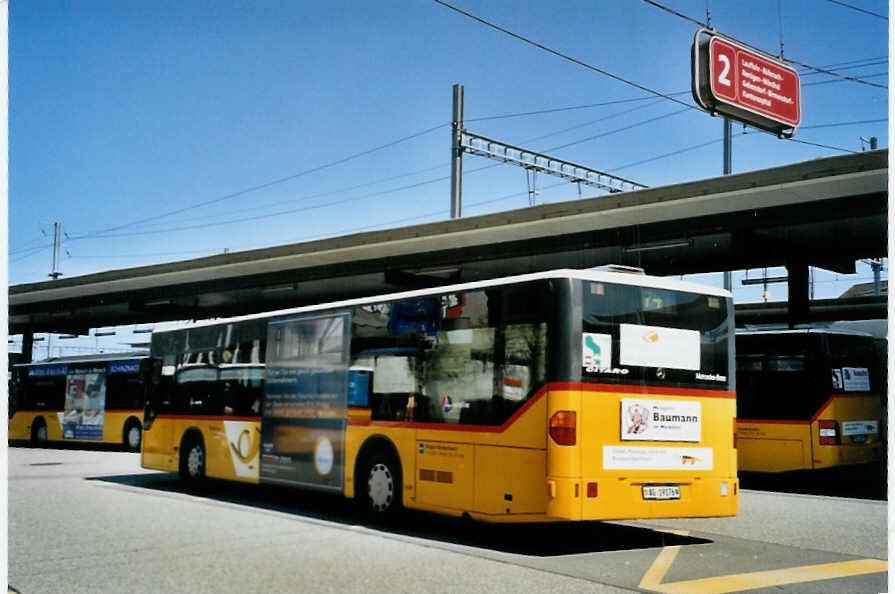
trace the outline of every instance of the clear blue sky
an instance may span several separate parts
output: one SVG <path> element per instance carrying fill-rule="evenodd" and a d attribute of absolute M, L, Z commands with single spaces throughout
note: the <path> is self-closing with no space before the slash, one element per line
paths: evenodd
<path fill-rule="evenodd" d="M 9 16 L 9 284 L 46 280 L 52 266 L 52 223 L 60 220 L 67 235 L 60 267 L 64 277 L 449 218 L 451 87 L 464 84 L 468 130 L 545 152 L 654 186 L 720 175 L 722 121 L 692 109 L 659 98 L 518 117 L 494 117 L 648 97 L 646 93 L 521 42 L 428 0 L 379 2 L 11 1 Z M 453 0 L 455 6 L 603 70 L 691 103 L 689 53 L 696 25 L 639 0 L 541 2 Z M 661 4 L 703 22 L 708 4 L 714 28 L 762 50 L 778 55 L 782 36 L 786 58 L 887 86 L 889 44 L 886 19 L 825 0 L 664 0 Z M 860 137 L 877 136 L 881 148 L 888 146 L 887 90 L 811 72 L 802 67 L 802 123 L 797 139 L 860 152 Z M 527 183 L 523 170 L 475 157 L 465 157 L 464 215 L 527 207 Z M 846 153 L 790 141 L 734 126 L 733 169 L 738 172 Z M 539 176 L 539 203 L 577 199 L 577 186 Z M 816 296 L 836 296 L 852 283 L 821 274 Z M 880 15 L 889 12 L 885 0 L 850 0 L 846 3 Z M 318 168 L 439 126 L 436 130 L 336 165 Z M 736 288 L 736 298 L 756 300 L 760 289 Z M 712 141 L 710 146 L 657 158 Z M 771 298 L 786 297 L 778 285 Z"/>

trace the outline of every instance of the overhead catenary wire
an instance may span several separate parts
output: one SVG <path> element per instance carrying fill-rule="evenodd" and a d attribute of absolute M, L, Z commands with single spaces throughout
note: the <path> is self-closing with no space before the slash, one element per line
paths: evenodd
<path fill-rule="evenodd" d="M 181 223 L 199 220 L 206 221 L 210 219 L 223 217 L 245 212 L 257 212 L 263 209 L 303 202 L 317 198 L 326 197 L 383 183 L 413 176 L 448 167 L 448 162 L 439 165 L 428 167 L 397 175 L 380 178 L 371 181 L 340 188 L 333 190 L 311 194 L 290 199 L 251 205 L 245 208 L 228 210 L 224 212 L 204 214 L 200 217 L 177 219 Z M 162 226 L 166 227 L 171 224 L 167 222 L 160 222 L 141 225 L 143 229 Z M 81 239 L 92 238 L 97 232 L 85 232 L 76 238 Z"/>
<path fill-rule="evenodd" d="M 640 97 L 616 100 L 598 103 L 548 109 L 526 112 L 489 116 L 474 118 L 466 118 L 464 121 L 468 123 L 512 118 L 546 114 L 569 111 L 587 109 L 612 105 L 643 101 L 650 99 L 655 99 L 655 95 L 650 94 Z M 683 91 L 669 94 L 671 96 L 689 95 L 690 91 Z"/>
<path fill-rule="evenodd" d="M 792 137 L 785 140 L 792 142 L 796 142 L 796 143 L 809 145 L 817 147 L 825 148 L 848 153 L 856 154 L 859 152 L 852 150 L 843 148 L 825 144 L 812 142 Z"/>
<path fill-rule="evenodd" d="M 213 222 L 154 230 L 133 231 L 129 232 L 76 237 L 71 240 L 94 239 L 161 234 L 221 226 L 310 211 L 355 202 L 369 198 L 395 193 L 447 180 L 450 176 L 443 176 L 416 183 L 367 194 L 309 206 L 217 222 Z M 588 137 L 545 149 L 545 151 L 553 151 L 587 142 L 680 114 L 687 110 L 678 110 L 673 112 L 654 117 Z M 718 141 L 711 141 L 634 163 L 611 168 L 617 170 L 661 159 L 716 143 Z M 818 127 L 830 127 L 874 123 L 886 120 L 865 120 L 854 122 L 838 122 L 830 124 L 818 125 Z M 856 153 L 848 149 L 795 139 L 788 139 L 803 144 L 826 148 L 843 152 Z M 465 173 L 470 174 L 498 167 L 501 163 L 495 163 L 478 168 L 470 169 Z M 542 189 L 548 189 L 554 186 L 547 186 Z M 567 183 L 562 181 L 559 185 Z"/>
<path fill-rule="evenodd" d="M 842 6 L 856 11 L 876 17 L 888 21 L 888 17 L 884 15 L 871 11 L 861 8 L 839 0 L 827 0 L 828 2 Z"/>
<path fill-rule="evenodd" d="M 849 79 L 845 77 L 841 77 L 836 79 L 830 80 L 826 80 L 807 83 L 800 85 L 803 87 L 807 87 L 830 84 L 837 83 L 848 82 Z M 886 72 L 878 72 L 880 73 L 866 74 L 862 76 L 869 78 L 873 78 L 882 76 L 886 76 L 889 74 Z M 883 88 L 887 88 L 887 85 L 874 85 Z"/>
<path fill-rule="evenodd" d="M 10 263 L 17 263 L 27 259 L 43 252 L 47 250 L 52 250 L 54 246 L 53 243 L 42 246 L 38 246 L 27 250 L 23 250 L 25 253 L 16 258 L 10 260 Z"/>
<path fill-rule="evenodd" d="M 53 243 L 48 243 L 44 242 L 43 244 L 37 246 L 31 245 L 37 242 L 32 241 L 27 244 L 19 248 L 9 251 L 8 255 L 12 256 L 17 255 L 24 252 L 35 250 L 42 250 L 48 247 L 53 247 Z"/>
<path fill-rule="evenodd" d="M 548 151 L 553 151 L 584 143 L 616 133 L 629 130 L 646 124 L 651 123 L 677 115 L 688 111 L 689 107 L 684 109 L 678 110 L 658 116 L 629 125 L 585 138 L 546 149 Z"/>
<path fill-rule="evenodd" d="M 193 230 L 252 221 L 301 212 L 306 212 L 323 208 L 340 205 L 357 201 L 361 199 L 384 195 L 450 179 L 449 175 L 405 186 L 368 194 L 362 197 L 354 197 L 332 201 L 326 203 L 307 206 L 265 214 L 239 218 L 225 221 L 173 227 L 166 229 L 97 234 L 89 238 L 93 239 L 133 236 L 150 235 L 172 232 Z M 77 237 L 72 240 L 87 239 L 87 237 Z"/>
<path fill-rule="evenodd" d="M 637 97 L 594 103 L 514 113 L 485 116 L 474 118 L 467 118 L 463 121 L 469 123 L 532 116 L 587 109 L 612 105 L 644 101 L 656 97 L 650 94 Z M 846 70 L 888 63 L 888 56 L 879 56 L 870 58 L 865 58 L 828 64 L 816 69 L 808 71 L 804 70 L 798 73 L 802 76 L 809 76 L 826 73 L 825 68 L 838 68 L 842 70 Z M 664 94 L 675 97 L 690 95 L 690 90 Z"/>
<path fill-rule="evenodd" d="M 441 0 L 432 0 L 434 2 L 484 25 L 523 42 L 568 61 L 628 85 L 677 103 L 691 109 L 697 110 L 697 107 L 677 99 L 670 95 L 655 90 L 573 57 L 497 25 Z"/>
<path fill-rule="evenodd" d="M 467 118 L 463 121 L 469 123 L 523 117 L 594 108 L 618 104 L 637 102 L 655 98 L 655 95 L 644 95 L 644 96 L 603 102 L 522 112 L 478 117 L 474 118 Z M 809 76 L 826 73 L 825 68 L 838 68 L 846 70 L 888 63 L 888 56 L 879 56 L 829 64 L 814 70 L 809 69 L 799 72 L 800 76 Z M 664 94 L 675 97 L 692 94 L 690 90 Z"/>
<path fill-rule="evenodd" d="M 807 68 L 825 74 L 842 78 L 857 83 L 884 89 L 888 88 L 887 86 L 853 77 L 846 76 L 832 71 L 810 65 L 788 58 L 786 62 Z M 704 27 L 708 28 L 708 24 L 699 21 L 688 16 L 673 10 L 653 0 L 642 0 L 643 2 L 676 16 Z M 782 58 L 782 40 L 781 42 L 781 60 Z M 441 0 L 435 0 L 433 1 L 441 3 Z M 782 38 L 782 23 L 781 26 L 781 40 Z"/>
<path fill-rule="evenodd" d="M 442 176 L 416 183 L 371 193 L 358 197 L 353 197 L 297 208 L 215 222 L 207 222 L 191 225 L 184 225 L 159 229 L 149 229 L 121 232 L 95 232 L 80 234 L 72 237 L 71 241 L 120 237 L 152 235 L 173 232 L 186 231 L 228 225 L 309 211 L 327 207 L 341 205 L 373 197 L 394 193 L 435 183 L 449 179 L 449 176 Z M 684 109 L 644 120 L 635 123 L 581 139 L 546 149 L 548 151 L 556 150 L 580 144 L 621 132 L 679 114 L 688 110 Z M 501 166 L 500 162 L 479 168 L 469 170 L 465 173 L 469 174 Z M 621 115 L 626 111 L 615 115 Z M 257 207 L 251 210 L 257 211 Z M 393 176 L 396 178 L 404 176 Z"/>
<path fill-rule="evenodd" d="M 653 157 L 622 165 L 613 167 L 612 171 L 618 171 L 639 165 L 654 162 L 662 159 L 681 154 L 723 142 L 724 137 L 717 139 L 691 146 Z M 741 136 L 745 134 L 743 131 L 734 135 L 733 137 Z"/>
<path fill-rule="evenodd" d="M 534 142 L 582 128 L 604 121 L 656 105 L 661 102 L 661 99 L 652 98 L 653 102 L 609 115 L 593 120 L 555 131 L 528 139 L 523 142 L 526 143 Z"/>
<path fill-rule="evenodd" d="M 862 120 L 858 121 L 840 122 L 813 125 L 809 126 L 801 126 L 800 129 L 804 130 L 848 126 L 887 122 L 888 118 L 878 118 L 880 119 Z"/>
<path fill-rule="evenodd" d="M 239 196 L 275 185 L 315 171 L 341 163 L 397 144 L 445 127 L 450 124 L 442 124 L 402 138 L 318 167 L 219 197 L 176 210 L 158 214 L 139 221 L 135 221 L 114 227 L 83 233 L 76 238 L 80 239 L 87 235 L 99 236 L 108 232 L 128 227 L 141 225 L 153 220 L 157 220 L 183 212 Z M 641 97 L 577 106 L 566 107 L 512 114 L 508 114 L 471 119 L 467 119 L 469 122 L 543 114 L 636 101 L 642 101 L 656 96 L 655 92 L 650 90 L 651 94 Z M 659 93 L 658 95 L 664 98 L 689 94 L 689 90 L 667 94 Z M 589 137 L 557 148 L 562 148 L 591 140 L 597 137 Z M 675 11 L 669 11 L 673 14 L 698 22 Z M 294 202 L 289 200 L 266 205 L 269 206 Z M 656 2 L 650 1 L 649 4 L 665 9 Z M 819 68 L 818 72 L 827 73 L 828 71 Z M 328 193 L 323 193 L 312 196 L 319 197 Z M 697 109 L 689 104 L 688 108 Z M 257 205 L 250 210 L 257 210 Z M 438 2 L 452 8 L 443 2 Z"/>
<path fill-rule="evenodd" d="M 847 81 L 855 82 L 874 87 L 884 89 L 888 89 L 888 86 L 858 78 L 845 75 L 832 71 L 799 62 L 790 58 L 786 60 L 787 62 L 825 74 L 837 77 Z"/>
<path fill-rule="evenodd" d="M 710 28 L 709 22 L 704 23 L 700 21 L 670 8 L 652 0 L 643 0 L 644 2 L 668 13 L 688 21 L 701 27 Z M 708 9 L 707 7 L 707 21 L 710 21 Z"/>
<path fill-rule="evenodd" d="M 444 123 L 378 146 L 294 174 L 211 199 L 178 209 L 169 211 L 120 225 L 96 231 L 93 235 L 97 236 L 132 226 L 170 216 L 244 195 L 282 183 L 344 163 L 419 137 L 437 130 L 450 126 L 450 123 Z"/>
<path fill-rule="evenodd" d="M 836 67 L 839 71 L 846 70 L 851 70 L 870 66 L 874 66 L 888 63 L 888 59 L 884 58 L 877 58 L 823 66 L 820 68 L 831 68 Z M 812 76 L 823 73 L 816 70 L 806 71 L 804 70 L 798 73 L 803 77 Z"/>
<path fill-rule="evenodd" d="M 290 241 L 305 241 L 373 230 L 383 228 L 390 228 L 397 224 L 433 219 L 446 216 L 448 212 L 447 208 L 421 214 L 358 227 L 345 228 L 322 236 L 318 235 L 309 235 L 291 238 Z M 723 138 L 719 138 L 680 149 L 645 159 L 610 168 L 616 171 L 664 159 L 723 142 Z M 513 193 L 482 201 L 468 203 L 469 209 L 528 195 L 527 191 Z M 803 144 L 826 148 L 844 152 L 857 153 L 847 149 L 805 141 L 789 139 Z M 568 186 L 566 181 L 541 187 L 541 191 L 547 190 L 562 186 Z M 471 173 L 497 167 L 500 163 L 470 170 L 466 173 Z M 843 125 L 858 124 L 867 122 L 844 122 L 831 125 Z M 746 132 L 739 132 L 732 137 L 736 138 L 746 136 Z M 257 246 L 243 246 L 243 249 L 251 249 Z M 134 254 L 126 257 L 138 257 L 142 255 Z M 221 250 L 205 250 L 214 253 Z M 83 255 L 78 258 L 89 258 Z M 154 254 L 145 254 L 149 256 Z"/>

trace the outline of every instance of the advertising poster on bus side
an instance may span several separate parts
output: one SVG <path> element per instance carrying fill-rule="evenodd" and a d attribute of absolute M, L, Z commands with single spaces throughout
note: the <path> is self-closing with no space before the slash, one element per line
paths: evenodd
<path fill-rule="evenodd" d="M 260 481 L 340 491 L 343 485 L 345 428 L 347 420 L 350 314 L 313 315 L 270 323 L 268 330 L 264 407 L 262 412 Z"/>
<path fill-rule="evenodd" d="M 100 441 L 103 437 L 103 429 L 106 393 L 106 367 L 94 367 L 77 369 L 69 368 L 66 380 L 66 394 L 62 419 L 62 429 L 63 439 L 93 440 Z"/>

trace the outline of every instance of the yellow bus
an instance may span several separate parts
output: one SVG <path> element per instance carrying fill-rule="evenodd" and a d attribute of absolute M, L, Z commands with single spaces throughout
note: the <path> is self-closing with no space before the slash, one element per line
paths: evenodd
<path fill-rule="evenodd" d="M 849 465 L 880 463 L 884 446 L 883 433 L 882 400 L 885 396 L 886 352 L 885 340 L 858 332 L 821 329 L 797 329 L 772 331 L 740 331 L 736 337 L 738 408 L 737 430 L 740 471 L 777 472 L 829 469 Z"/>
<path fill-rule="evenodd" d="M 735 515 L 739 501 L 734 443 L 733 310 L 729 292 L 674 280 L 608 270 L 560 270 L 198 323 L 153 333 L 151 355 L 156 372 L 145 410 L 142 466 L 179 473 L 188 481 L 204 477 L 323 490 L 352 498 L 373 518 L 386 518 L 402 507 L 495 522 L 519 522 Z"/>
<path fill-rule="evenodd" d="M 141 440 L 141 417 L 143 413 L 145 394 L 141 363 L 146 357 L 146 353 L 124 353 L 55 358 L 40 362 L 13 366 L 9 386 L 10 415 L 8 428 L 10 440 L 28 440 L 35 445 L 43 445 L 52 441 L 92 443 L 121 444 L 132 451 L 139 451 Z"/>

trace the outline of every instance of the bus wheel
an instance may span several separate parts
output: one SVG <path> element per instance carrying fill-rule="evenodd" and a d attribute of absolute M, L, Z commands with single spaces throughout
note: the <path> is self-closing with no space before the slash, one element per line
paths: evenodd
<path fill-rule="evenodd" d="M 141 443 L 142 432 L 140 422 L 133 418 L 130 418 L 126 424 L 124 429 L 123 442 L 124 446 L 130 451 L 135 452 L 139 452 Z"/>
<path fill-rule="evenodd" d="M 400 465 L 392 455 L 381 451 L 376 451 L 368 458 L 360 476 L 362 493 L 360 493 L 362 506 L 372 520 L 384 520 L 394 516 L 401 507 L 401 482 Z"/>
<path fill-rule="evenodd" d="M 46 423 L 42 417 L 38 417 L 33 421 L 31 429 L 31 440 L 32 444 L 39 447 L 46 445 L 48 438 Z"/>
<path fill-rule="evenodd" d="M 185 439 L 181 450 L 180 471 L 180 475 L 182 479 L 192 482 L 196 482 L 205 477 L 205 461 L 206 459 L 204 446 L 200 438 L 192 436 Z"/>

